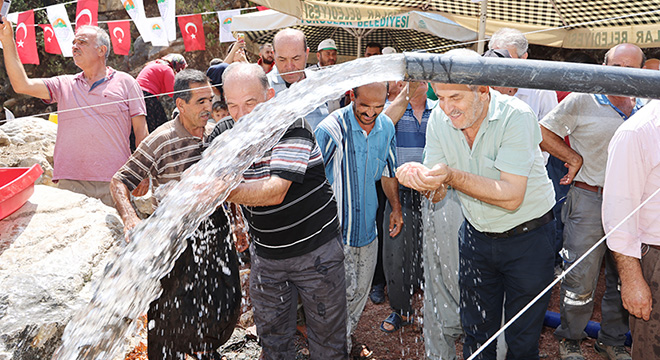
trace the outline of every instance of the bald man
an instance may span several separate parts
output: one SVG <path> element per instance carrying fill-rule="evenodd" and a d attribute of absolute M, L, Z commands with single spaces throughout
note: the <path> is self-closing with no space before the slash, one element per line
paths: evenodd
<path fill-rule="evenodd" d="M 309 52 L 305 36 L 303 32 L 295 29 L 288 28 L 279 31 L 273 39 L 273 45 L 275 57 L 275 69 L 268 73 L 268 80 L 270 85 L 275 91 L 276 95 L 285 90 L 293 84 L 306 78 L 307 74 L 305 68 Z M 328 108 L 326 104 L 322 104 L 311 112 L 305 118 L 313 130 L 329 113 Z"/>
<path fill-rule="evenodd" d="M 541 121 L 542 141 L 541 148 L 566 163 L 569 172 L 559 183 L 571 185 L 562 212 L 564 223 L 564 246 L 560 253 L 567 267 L 580 257 L 604 235 L 600 214 L 609 142 L 618 127 L 642 106 L 642 101 L 636 98 L 596 94 L 571 93 Z M 593 311 L 595 289 L 604 257 L 606 265 L 606 290 L 602 300 L 602 318 L 601 327 L 595 347 L 598 352 L 610 359 L 631 359 L 624 344 L 628 330 L 628 313 L 623 307 L 618 287 L 619 277 L 611 254 L 603 243 L 568 274 L 561 285 L 561 324 L 554 333 L 560 341 L 560 354 L 562 359 L 578 360 L 583 358 L 579 344 L 587 335 L 584 331 Z M 607 51 L 603 65 L 641 68 L 645 62 L 645 56 L 638 46 L 631 44 L 620 44 Z M 570 147 L 563 140 L 568 134 Z"/>

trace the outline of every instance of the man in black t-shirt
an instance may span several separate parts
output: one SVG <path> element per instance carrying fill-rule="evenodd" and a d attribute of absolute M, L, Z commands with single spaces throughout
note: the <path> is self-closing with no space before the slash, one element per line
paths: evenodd
<path fill-rule="evenodd" d="M 296 305 L 299 294 L 304 306 L 307 324 L 310 355 L 312 359 L 347 359 L 346 322 L 347 314 L 343 248 L 336 203 L 331 187 L 325 176 L 323 160 L 309 124 L 302 118 L 289 127 L 277 144 L 243 174 L 244 181 L 229 195 L 227 201 L 243 205 L 253 241 L 250 247 L 251 259 L 250 295 L 254 311 L 254 318 L 263 351 L 262 359 L 295 359 Z M 273 97 L 274 90 L 268 87 L 266 76 L 261 67 L 255 64 L 233 63 L 223 72 L 223 85 L 230 115 L 236 120 L 251 112 L 255 106 Z"/>

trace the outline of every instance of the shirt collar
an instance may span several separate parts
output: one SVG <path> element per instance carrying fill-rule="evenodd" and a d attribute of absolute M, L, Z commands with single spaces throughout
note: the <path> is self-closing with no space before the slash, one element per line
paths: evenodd
<path fill-rule="evenodd" d="M 597 102 L 602 105 L 608 105 L 614 109 L 624 120 L 627 120 L 629 117 L 614 105 L 611 102 L 607 96 L 603 94 L 593 94 Z M 630 116 L 634 115 L 640 108 L 644 106 L 644 102 L 640 98 L 636 98 L 636 103 L 632 111 Z"/>
<path fill-rule="evenodd" d="M 115 76 L 116 72 L 116 70 L 108 66 L 106 68 L 106 76 L 92 84 L 89 91 L 91 91 L 96 87 L 111 79 Z M 84 77 L 84 72 L 77 73 L 75 79 L 77 80 L 86 82 L 85 78 Z"/>

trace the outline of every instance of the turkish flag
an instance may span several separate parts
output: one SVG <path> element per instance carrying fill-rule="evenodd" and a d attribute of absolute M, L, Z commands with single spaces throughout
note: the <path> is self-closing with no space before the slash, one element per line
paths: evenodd
<path fill-rule="evenodd" d="M 90 25 L 97 26 L 98 14 L 98 0 L 78 0 L 77 4 L 76 13 L 75 23 L 76 29 L 81 26 L 86 25 Z"/>
<path fill-rule="evenodd" d="M 61 50 L 51 24 L 39 24 L 43 31 L 44 37 L 44 45 L 46 53 L 55 54 L 61 54 Z"/>
<path fill-rule="evenodd" d="M 258 11 L 262 11 L 269 10 L 269 8 L 264 6 L 256 6 L 256 7 Z"/>
<path fill-rule="evenodd" d="M 114 21 L 106 23 L 108 26 L 113 48 L 116 55 L 129 55 L 131 43 L 130 21 L 126 20 L 127 21 Z"/>
<path fill-rule="evenodd" d="M 205 37 L 201 14 L 195 14 L 193 15 L 182 16 L 178 17 L 178 21 L 184 41 L 186 51 L 205 50 Z"/>
<path fill-rule="evenodd" d="M 23 64 L 39 64 L 39 60 L 37 51 L 35 30 L 34 23 L 34 14 L 33 10 L 29 10 L 18 15 L 18 18 L 15 35 L 17 48 L 20 59 Z"/>

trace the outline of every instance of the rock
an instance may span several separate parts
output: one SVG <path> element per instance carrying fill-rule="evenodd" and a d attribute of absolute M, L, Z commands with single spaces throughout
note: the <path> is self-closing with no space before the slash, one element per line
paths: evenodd
<path fill-rule="evenodd" d="M 0 146 L 7 146 L 11 144 L 11 141 L 8 135 L 2 130 L 0 130 Z"/>
<path fill-rule="evenodd" d="M 0 314 L 0 359 L 49 359 L 60 343 L 63 330 L 75 311 L 91 299 L 92 293 L 91 282 L 103 273 L 104 266 L 115 257 L 119 245 L 123 240 L 123 225 L 114 209 L 105 205 L 101 201 L 79 194 L 42 185 L 36 185 L 34 193 L 28 202 L 13 214 L 0 221 Z"/>
<path fill-rule="evenodd" d="M 52 181 L 53 171 L 53 154 L 57 131 L 57 125 L 49 121 L 40 118 L 30 117 L 24 117 L 5 122 L 0 128 L 0 145 L 4 146 L 0 154 L 0 165 L 3 167 L 28 167 L 38 163 L 44 171 L 44 174 L 37 180 L 37 184 L 54 185 Z"/>

